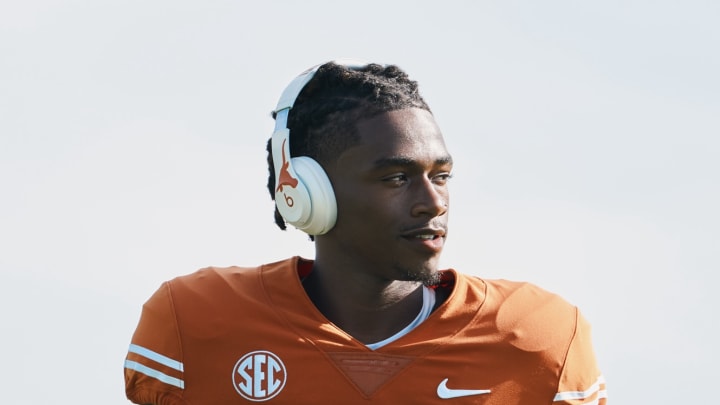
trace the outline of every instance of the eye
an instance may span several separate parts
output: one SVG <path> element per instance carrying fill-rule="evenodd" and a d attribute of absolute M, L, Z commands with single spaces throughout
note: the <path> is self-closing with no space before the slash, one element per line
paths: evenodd
<path fill-rule="evenodd" d="M 444 172 L 433 176 L 432 179 L 433 183 L 440 185 L 444 185 L 453 177 L 452 173 L 448 172 Z"/>
<path fill-rule="evenodd" d="M 382 180 L 383 182 L 393 186 L 400 186 L 404 184 L 408 181 L 408 177 L 406 174 L 402 173 L 398 173 L 389 176 L 383 177 Z"/>

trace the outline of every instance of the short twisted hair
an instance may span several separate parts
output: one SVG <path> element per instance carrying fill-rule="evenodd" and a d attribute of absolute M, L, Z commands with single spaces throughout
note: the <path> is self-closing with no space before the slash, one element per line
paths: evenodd
<path fill-rule="evenodd" d="M 350 68 L 330 62 L 321 66 L 299 94 L 288 116 L 288 127 L 290 131 L 290 156 L 308 156 L 324 165 L 346 149 L 358 143 L 359 139 L 356 126 L 357 121 L 373 117 L 381 113 L 408 108 L 430 109 L 419 93 L 417 82 L 410 80 L 407 74 L 395 65 L 384 66 L 376 64 L 370 64 L 360 69 Z M 269 173 L 267 186 L 272 199 L 275 197 L 275 178 L 271 140 L 267 144 L 267 158 Z M 275 208 L 275 222 L 281 229 L 286 230 L 285 221 Z"/>

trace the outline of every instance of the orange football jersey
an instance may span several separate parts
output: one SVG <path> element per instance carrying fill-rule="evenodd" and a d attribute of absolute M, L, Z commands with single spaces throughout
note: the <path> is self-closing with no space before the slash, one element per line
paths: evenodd
<path fill-rule="evenodd" d="M 453 288 L 449 298 L 422 323 L 404 336 L 374 351 L 330 323 L 314 306 L 301 286 L 301 278 L 311 272 L 312 261 L 295 258 L 255 268 L 209 268 L 166 282 L 145 304 L 125 362 L 126 394 L 131 401 L 140 404 L 171 405 L 214 405 L 266 402 L 270 404 L 366 403 L 459 404 L 506 405 L 519 404 L 606 404 L 605 383 L 597 367 L 590 338 L 590 327 L 576 308 L 557 296 L 528 283 L 481 279 L 448 270 L 442 272 L 447 288 Z"/>

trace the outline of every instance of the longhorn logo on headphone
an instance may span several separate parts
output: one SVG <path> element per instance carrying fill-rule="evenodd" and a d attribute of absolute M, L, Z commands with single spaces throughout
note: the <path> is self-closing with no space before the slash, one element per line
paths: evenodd
<path fill-rule="evenodd" d="M 285 155 L 285 142 L 287 142 L 287 139 L 285 139 L 281 148 L 282 152 L 282 164 L 278 178 L 278 184 L 276 190 L 277 193 L 281 193 L 283 191 L 283 187 L 287 186 L 291 188 L 296 188 L 298 184 L 298 180 L 291 175 L 288 170 L 289 163 Z M 292 207 L 295 204 L 292 198 L 283 193 L 286 203 L 288 207 Z"/>

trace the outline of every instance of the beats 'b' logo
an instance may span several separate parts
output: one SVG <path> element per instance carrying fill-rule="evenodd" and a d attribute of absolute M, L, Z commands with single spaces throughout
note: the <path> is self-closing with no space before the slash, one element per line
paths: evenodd
<path fill-rule="evenodd" d="M 233 384 L 237 392 L 243 397 L 248 400 L 256 402 L 269 400 L 279 394 L 284 387 L 287 379 L 287 372 L 285 366 L 278 356 L 271 352 L 267 351 L 255 351 L 246 354 L 236 363 L 233 369 Z"/>

